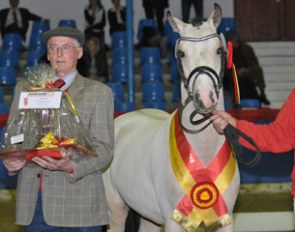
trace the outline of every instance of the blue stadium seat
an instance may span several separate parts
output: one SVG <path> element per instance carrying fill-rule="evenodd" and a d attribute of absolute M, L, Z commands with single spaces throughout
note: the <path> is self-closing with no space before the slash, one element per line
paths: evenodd
<path fill-rule="evenodd" d="M 1 158 L 0 163 L 0 189 L 16 189 L 17 177 L 17 175 L 13 176 L 9 175 L 8 172 L 3 163 L 3 161 Z"/>
<path fill-rule="evenodd" d="M 4 93 L 2 88 L 0 88 L 0 103 L 3 103 L 4 101 Z M 0 110 L 1 110 L 1 109 L 0 108 Z"/>
<path fill-rule="evenodd" d="M 173 33 L 173 29 L 170 24 L 167 18 L 164 22 L 164 33 L 166 37 L 171 33 Z"/>
<path fill-rule="evenodd" d="M 2 50 L 12 50 L 21 51 L 23 49 L 22 38 L 20 34 L 16 33 L 8 33 L 4 35 L 3 38 Z"/>
<path fill-rule="evenodd" d="M 0 102 L 0 115 L 7 114 L 7 116 L 9 112 L 9 108 L 7 104 L 3 102 Z"/>
<path fill-rule="evenodd" d="M 116 63 L 112 68 L 112 82 L 119 82 L 124 84 L 128 82 L 128 68 L 127 64 Z"/>
<path fill-rule="evenodd" d="M 257 99 L 241 99 L 240 102 L 239 106 L 242 108 L 260 108 L 261 106 L 260 101 Z"/>
<path fill-rule="evenodd" d="M 160 82 L 148 82 L 144 84 L 143 85 L 143 91 L 142 98 L 142 102 L 155 101 L 166 101 L 164 84 Z"/>
<path fill-rule="evenodd" d="M 170 31 L 169 34 L 166 35 L 168 48 L 170 48 L 174 49 L 175 46 L 177 41 L 178 40 L 180 36 L 179 37 L 179 33 L 172 31 Z"/>
<path fill-rule="evenodd" d="M 42 35 L 32 35 L 30 38 L 29 45 L 29 49 L 41 49 L 46 51 L 47 50 L 47 46 L 42 37 Z"/>
<path fill-rule="evenodd" d="M 15 50 L 4 50 L 0 51 L 0 66 L 10 66 L 16 68 L 20 67 L 19 66 L 19 61 L 18 52 Z"/>
<path fill-rule="evenodd" d="M 223 17 L 225 18 L 222 18 L 221 22 L 217 29 L 217 32 L 220 33 L 224 33 L 231 30 L 236 30 L 236 26 L 235 19 L 233 18 L 229 18 Z"/>
<path fill-rule="evenodd" d="M 46 31 L 50 29 L 50 26 L 49 21 L 33 21 L 32 24 L 32 28 L 31 35 L 43 34 Z"/>
<path fill-rule="evenodd" d="M 180 81 L 180 75 L 177 62 L 172 62 L 170 65 L 170 82 L 173 83 L 179 83 Z"/>
<path fill-rule="evenodd" d="M 49 21 L 33 21 L 31 35 L 30 33 L 29 47 L 30 49 L 41 48 L 45 50 L 47 49 L 46 43 L 44 41 L 42 37 L 42 34 L 50 29 Z"/>
<path fill-rule="evenodd" d="M 124 88 L 122 83 L 118 82 L 108 82 L 107 85 L 112 89 L 113 93 L 114 102 L 123 102 L 125 101 Z"/>
<path fill-rule="evenodd" d="M 135 110 L 135 108 L 136 108 L 134 103 L 128 102 L 115 102 L 114 109 L 115 107 L 115 112 L 119 113 L 120 112 L 129 112 Z"/>
<path fill-rule="evenodd" d="M 44 50 L 44 49 L 40 47 L 41 48 L 32 48 L 28 51 L 27 56 L 27 62 L 26 66 L 29 67 L 37 65 L 39 63 L 40 57 L 41 59 L 44 54 L 45 56 L 46 50 Z"/>
<path fill-rule="evenodd" d="M 141 65 L 155 63 L 161 64 L 161 58 L 160 49 L 157 47 L 143 47 L 141 48 L 140 49 L 140 63 Z"/>
<path fill-rule="evenodd" d="M 163 82 L 163 74 L 161 65 L 160 65 L 156 63 L 151 63 L 153 64 L 145 64 L 142 66 L 141 73 L 141 82 L 143 83 L 156 81 Z"/>
<path fill-rule="evenodd" d="M 170 33 L 166 35 L 167 41 L 168 58 L 169 63 L 171 64 L 176 63 L 175 52 L 175 46 L 177 41 L 179 37 L 179 34 L 173 31 L 171 32 Z"/>
<path fill-rule="evenodd" d="M 59 22 L 58 26 L 65 26 L 70 27 L 77 28 L 76 21 L 73 19 L 61 19 Z"/>
<path fill-rule="evenodd" d="M 120 47 L 122 48 L 117 48 L 112 50 L 112 64 L 114 68 L 114 65 L 119 63 L 120 64 L 126 64 L 127 62 L 127 48 L 125 47 Z"/>
<path fill-rule="evenodd" d="M 180 103 L 181 99 L 181 92 L 180 83 L 174 83 L 172 89 L 172 102 L 176 105 L 178 105 Z"/>
<path fill-rule="evenodd" d="M 111 37 L 112 49 L 121 48 L 126 46 L 127 42 L 127 32 L 125 31 L 120 31 L 116 32 L 113 32 L 112 36 Z"/>
<path fill-rule="evenodd" d="M 16 83 L 16 75 L 15 68 L 10 66 L 0 66 L 0 85 L 3 86 L 14 86 Z"/>

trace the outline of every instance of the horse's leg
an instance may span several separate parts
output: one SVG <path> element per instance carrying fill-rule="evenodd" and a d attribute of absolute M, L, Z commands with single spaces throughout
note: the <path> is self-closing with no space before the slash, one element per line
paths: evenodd
<path fill-rule="evenodd" d="M 116 196 L 108 200 L 108 208 L 110 219 L 110 231 L 113 232 L 124 232 L 125 230 L 125 223 L 129 210 L 129 208 L 120 197 Z"/>
<path fill-rule="evenodd" d="M 140 224 L 139 231 L 137 232 L 161 232 L 161 226 L 155 224 L 150 221 L 147 220 L 143 218 L 140 218 Z"/>
<path fill-rule="evenodd" d="M 233 230 L 233 223 L 230 224 L 217 230 L 217 232 L 232 232 Z"/>
<path fill-rule="evenodd" d="M 185 232 L 185 231 L 182 226 L 181 226 L 176 222 L 169 218 L 166 220 L 165 227 L 165 232 Z"/>
<path fill-rule="evenodd" d="M 130 209 L 125 225 L 125 232 L 138 232 L 140 221 L 140 217 L 134 210 Z"/>
<path fill-rule="evenodd" d="M 125 203 L 118 193 L 116 192 L 112 186 L 109 173 L 106 173 L 104 177 L 105 189 L 107 202 L 108 206 L 108 210 L 110 221 L 110 232 L 124 232 L 125 228 L 125 222 L 128 215 L 129 209 L 129 208 Z"/>

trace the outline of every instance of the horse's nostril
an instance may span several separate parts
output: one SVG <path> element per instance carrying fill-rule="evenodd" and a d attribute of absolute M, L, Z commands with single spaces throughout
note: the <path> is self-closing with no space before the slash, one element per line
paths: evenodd
<path fill-rule="evenodd" d="M 211 92 L 210 90 L 209 97 L 213 104 L 215 102 L 214 98 L 214 94 L 212 90 Z"/>
<path fill-rule="evenodd" d="M 198 102 L 202 102 L 200 93 L 198 92 L 194 94 L 193 97 L 193 102 L 200 103 Z"/>

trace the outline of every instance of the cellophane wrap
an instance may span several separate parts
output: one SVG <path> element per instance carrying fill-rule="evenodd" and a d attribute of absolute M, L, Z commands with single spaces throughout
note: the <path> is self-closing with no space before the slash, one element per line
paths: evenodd
<path fill-rule="evenodd" d="M 25 158 L 30 159 L 37 155 L 48 155 L 56 158 L 60 158 L 60 148 L 65 149 L 71 158 L 76 158 L 82 155 L 96 155 L 91 141 L 89 132 L 84 127 L 79 117 L 73 102 L 69 95 L 63 92 L 62 95 L 60 108 L 54 109 L 31 109 L 21 110 L 16 114 L 11 117 L 7 125 L 4 142 L 4 146 L 1 152 L 3 156 L 7 155 L 14 156 L 25 156 Z M 53 82 L 55 74 L 54 70 L 51 69 L 49 65 L 41 64 L 27 69 L 25 73 L 27 83 L 25 85 L 27 89 L 26 92 L 41 92 L 62 91 L 53 87 Z M 19 143 L 14 141 L 17 137 L 21 138 Z"/>

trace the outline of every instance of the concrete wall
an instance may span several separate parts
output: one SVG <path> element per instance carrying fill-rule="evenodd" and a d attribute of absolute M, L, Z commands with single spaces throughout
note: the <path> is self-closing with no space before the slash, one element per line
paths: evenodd
<path fill-rule="evenodd" d="M 75 19 L 77 23 L 78 28 L 82 30 L 84 29 L 84 20 L 83 11 L 85 7 L 88 3 L 88 0 L 20 0 L 20 6 L 30 9 L 30 11 L 35 13 L 46 18 L 50 19 L 51 28 L 57 26 L 60 19 Z M 233 17 L 233 0 L 204 0 L 204 17 L 208 17 L 212 10 L 214 2 L 217 2 L 223 8 L 223 17 Z M 138 20 L 144 17 L 144 12 L 142 6 L 142 0 L 133 0 L 134 10 L 134 31 L 137 32 L 137 24 Z M 169 9 L 174 16 L 181 18 L 181 0 L 169 0 L 170 7 Z M 4 8 L 9 7 L 9 0 L 0 0 L 0 9 Z M 104 4 L 106 10 L 111 7 L 111 0 L 102 0 L 103 6 Z M 109 42 L 108 26 L 107 24 L 106 31 L 106 41 Z M 125 5 L 126 0 L 121 0 L 121 4 Z"/>

